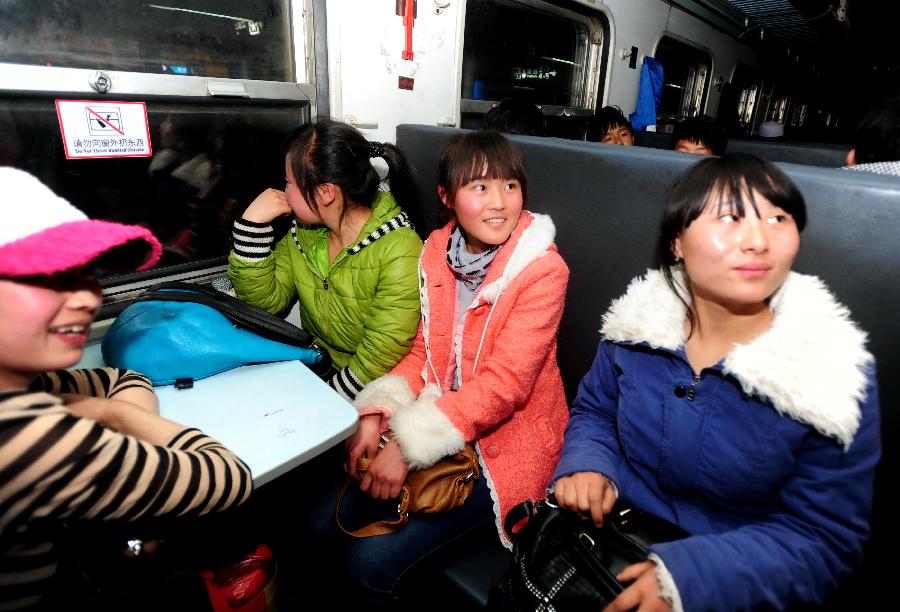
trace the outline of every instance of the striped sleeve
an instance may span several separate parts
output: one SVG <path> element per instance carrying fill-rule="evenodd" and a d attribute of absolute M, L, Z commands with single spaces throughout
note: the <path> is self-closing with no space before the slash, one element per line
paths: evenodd
<path fill-rule="evenodd" d="M 13 529 L 37 518 L 134 519 L 167 515 L 203 514 L 240 504 L 249 496 L 252 486 L 250 470 L 243 462 L 215 440 L 194 429 L 185 428 L 166 446 L 156 446 L 106 428 L 93 421 L 74 416 L 51 396 L 31 393 L 17 399 L 31 398 L 21 410 L 12 410 L 5 406 L 0 419 L 0 434 L 5 452 L 0 467 L 0 530 Z"/>
<path fill-rule="evenodd" d="M 356 396 L 362 389 L 364 385 L 348 366 L 341 369 L 334 373 L 327 381 L 330 387 L 345 399 L 350 402 L 354 400 Z"/>
<path fill-rule="evenodd" d="M 35 604 L 56 573 L 57 559 L 52 542 L 25 536 L 34 523 L 78 518 L 134 520 L 145 517 L 198 515 L 221 510 L 245 502 L 252 489 L 250 468 L 217 441 L 192 428 L 183 429 L 165 446 L 153 445 L 103 427 L 91 420 L 74 416 L 53 396 L 46 393 L 23 392 L 0 395 L 0 578 L 0 610 Z M 128 376 L 121 377 L 119 384 L 128 384 Z M 63 376 L 56 381 L 61 384 L 66 380 Z"/>
<path fill-rule="evenodd" d="M 72 370 L 61 370 L 42 374 L 31 383 L 30 391 L 44 391 L 50 393 L 73 393 L 104 398 L 111 398 L 121 392 L 131 388 L 143 388 L 153 392 L 152 384 L 145 376 L 134 371 L 110 367 Z"/>
<path fill-rule="evenodd" d="M 241 218 L 234 221 L 233 230 L 234 254 L 239 260 L 250 262 L 262 261 L 270 255 L 275 241 L 274 227 L 268 223 L 255 223 Z"/>

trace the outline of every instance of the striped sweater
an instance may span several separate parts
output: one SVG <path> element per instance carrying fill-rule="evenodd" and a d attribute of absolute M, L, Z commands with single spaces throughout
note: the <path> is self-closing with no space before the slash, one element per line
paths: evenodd
<path fill-rule="evenodd" d="M 0 610 L 27 608 L 38 603 L 57 570 L 57 557 L 53 542 L 46 536 L 59 521 L 76 519 L 127 520 L 168 515 L 197 515 L 224 509 L 244 502 L 252 488 L 250 469 L 220 443 L 191 428 L 185 428 L 164 446 L 158 446 L 118 433 L 91 420 L 74 416 L 53 393 L 66 392 L 111 398 L 128 387 L 140 386 L 151 388 L 145 377 L 130 371 L 104 368 L 53 373 L 36 378 L 30 390 L 0 392 Z"/>

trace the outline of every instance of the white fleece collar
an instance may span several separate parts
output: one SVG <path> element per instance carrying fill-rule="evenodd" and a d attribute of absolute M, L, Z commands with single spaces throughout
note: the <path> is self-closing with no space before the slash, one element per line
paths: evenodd
<path fill-rule="evenodd" d="M 478 293 L 470 306 L 471 309 L 481 300 L 491 304 L 495 303 L 505 289 L 530 263 L 544 254 L 552 244 L 555 238 L 555 226 L 551 218 L 547 215 L 535 213 L 522 213 L 531 215 L 533 219 L 530 225 L 524 229 L 514 249 L 513 253 L 508 260 L 501 276 L 486 286 Z"/>
<path fill-rule="evenodd" d="M 774 316 L 771 328 L 747 345 L 738 345 L 724 358 L 723 371 L 737 378 L 745 392 L 767 399 L 779 413 L 811 426 L 823 434 L 837 438 L 847 449 L 858 430 L 860 415 L 859 402 L 865 399 L 868 379 L 866 371 L 874 359 L 865 347 L 866 334 L 851 321 L 848 310 L 837 300 L 817 277 L 792 272 L 770 301 Z M 634 279 L 622 297 L 614 301 L 603 318 L 602 335 L 608 340 L 626 343 L 645 343 L 654 348 L 677 349 L 684 344 L 685 306 L 669 288 L 661 271 L 649 269 L 646 276 Z"/>

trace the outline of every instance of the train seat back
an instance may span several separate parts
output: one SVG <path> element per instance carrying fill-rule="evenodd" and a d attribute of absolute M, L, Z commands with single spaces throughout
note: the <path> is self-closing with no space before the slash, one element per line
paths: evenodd
<path fill-rule="evenodd" d="M 559 334 L 559 363 L 570 399 L 591 363 L 599 337 L 602 316 L 612 300 L 623 293 L 630 279 L 651 267 L 664 196 L 673 179 L 699 158 L 658 149 L 614 146 L 559 139 L 514 136 L 525 157 L 528 174 L 528 206 L 532 211 L 551 214 L 557 229 L 556 243 L 571 272 L 565 310 Z M 900 401 L 900 321 L 900 256 L 896 236 L 900 234 L 900 179 L 837 169 L 784 163 L 779 165 L 800 188 L 807 201 L 809 222 L 801 238 L 801 250 L 794 269 L 821 277 L 869 335 L 869 347 L 876 359 L 881 398 L 884 453 L 878 474 L 872 536 L 863 568 L 847 587 L 866 600 L 885 593 L 890 562 L 889 543 L 900 541 L 897 524 L 891 519 L 900 509 L 887 492 L 898 471 L 898 451 L 892 442 L 900 433 L 900 420 L 895 409 Z M 430 231 L 436 224 L 436 172 L 439 153 L 450 137 L 461 130 L 401 124 L 397 131 L 397 142 L 416 167 Z M 446 560 L 447 573 L 456 584 L 466 584 L 466 555 Z M 468 578 L 475 584 L 484 583 L 483 571 L 472 571 Z"/>
<path fill-rule="evenodd" d="M 769 140 L 752 138 L 730 138 L 726 148 L 726 153 L 750 153 L 772 162 L 784 162 L 832 168 L 838 168 L 846 164 L 846 158 L 849 147 L 830 144 L 793 142 L 774 139 Z M 668 150 L 672 148 L 671 134 L 639 131 L 635 133 L 635 145 L 642 147 Z"/>

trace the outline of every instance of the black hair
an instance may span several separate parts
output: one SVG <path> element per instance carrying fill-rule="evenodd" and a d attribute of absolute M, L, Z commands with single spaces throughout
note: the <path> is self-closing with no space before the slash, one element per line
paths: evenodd
<path fill-rule="evenodd" d="M 493 130 L 513 134 L 544 136 L 544 115 L 540 108 L 533 103 L 526 100 L 515 98 L 508 98 L 491 108 L 485 115 L 480 129 Z"/>
<path fill-rule="evenodd" d="M 711 149 L 714 155 L 723 155 L 727 145 L 727 132 L 714 121 L 697 118 L 691 118 L 678 123 L 674 127 L 672 134 L 671 145 L 673 149 L 681 139 L 692 143 L 705 146 Z"/>
<path fill-rule="evenodd" d="M 633 134 L 634 130 L 630 122 L 625 116 L 619 107 L 615 106 L 607 106 L 602 108 L 588 120 L 587 129 L 587 140 L 598 142 L 604 137 L 609 130 L 618 127 L 625 127 Z"/>
<path fill-rule="evenodd" d="M 438 186 L 446 191 L 447 204 L 451 207 L 458 190 L 469 182 L 480 178 L 503 179 L 516 179 L 520 183 L 524 210 L 527 206 L 527 180 L 524 161 L 520 150 L 514 143 L 498 132 L 489 130 L 481 130 L 469 132 L 455 136 L 450 140 L 441 153 L 438 170 Z M 440 216 L 444 218 L 447 207 L 442 206 Z"/>
<path fill-rule="evenodd" d="M 873 108 L 858 125 L 853 136 L 853 147 L 855 151 L 856 164 L 900 160 L 900 94 L 896 94 L 884 100 Z"/>
<path fill-rule="evenodd" d="M 306 123 L 289 134 L 282 145 L 283 153 L 287 156 L 297 186 L 312 209 L 317 210 L 315 192 L 317 187 L 326 183 L 331 183 L 339 187 L 348 201 L 371 208 L 377 194 L 381 180 L 370 162 L 370 157 L 383 157 L 389 169 L 388 178 L 391 193 L 398 204 L 406 211 L 414 225 L 421 227 L 421 209 L 413 178 L 413 169 L 402 151 L 390 143 L 368 142 L 359 131 L 347 124 L 329 119 L 321 119 L 314 123 Z"/>
<path fill-rule="evenodd" d="M 669 190 L 656 247 L 656 259 L 670 288 L 686 306 L 691 331 L 695 325 L 695 314 L 686 300 L 686 287 L 677 287 L 672 270 L 678 263 L 672 249 L 675 239 L 697 219 L 709 205 L 720 207 L 724 204 L 733 204 L 738 217 L 744 217 L 749 206 L 758 212 L 754 191 L 792 216 L 799 233 L 803 230 L 807 221 L 805 200 L 797 187 L 782 171 L 772 164 L 756 156 L 742 153 L 735 153 L 717 157 L 705 157 L 677 177 Z"/>

